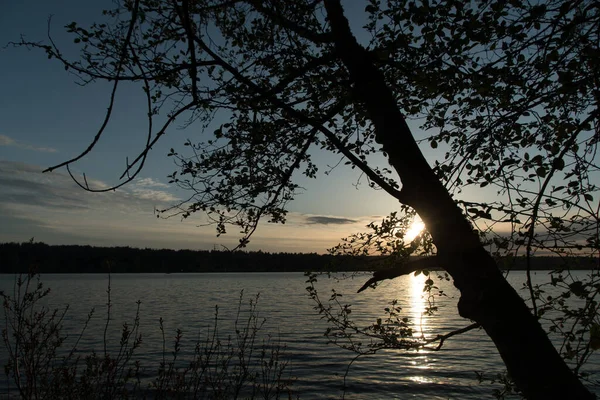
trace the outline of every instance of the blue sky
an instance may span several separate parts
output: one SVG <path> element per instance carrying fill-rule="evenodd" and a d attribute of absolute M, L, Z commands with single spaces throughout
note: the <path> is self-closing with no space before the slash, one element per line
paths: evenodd
<path fill-rule="evenodd" d="M 0 51 L 0 134 L 0 241 L 25 241 L 30 238 L 52 244 L 120 245 L 141 247 L 206 249 L 218 244 L 233 246 L 239 237 L 234 234 L 217 239 L 213 227 L 197 227 L 198 220 L 156 219 L 154 210 L 174 203 L 187 194 L 167 184 L 166 176 L 176 169 L 167 155 L 169 148 L 182 149 L 187 138 L 197 141 L 203 137 L 203 131 L 194 127 L 185 130 L 171 129 L 153 150 L 144 170 L 136 181 L 116 192 L 99 194 L 84 192 L 71 181 L 64 169 L 42 175 L 41 170 L 76 155 L 87 146 L 99 127 L 108 103 L 110 87 L 105 84 L 94 84 L 83 87 L 75 84 L 76 77 L 65 71 L 57 62 L 49 61 L 43 53 L 9 46 Z M 249 250 L 323 252 L 349 234 L 363 229 L 367 223 L 378 220 L 397 208 L 397 203 L 383 192 L 369 189 L 364 185 L 358 189 L 353 186 L 359 173 L 341 165 L 327 176 L 322 167 L 317 180 L 300 179 L 299 183 L 306 189 L 290 206 L 289 222 L 284 226 L 264 223 L 252 239 Z M 112 120 L 98 148 L 73 168 L 76 173 L 84 173 L 99 186 L 114 184 L 123 170 L 127 156 L 132 157 L 145 141 L 146 123 L 140 87 L 121 85 Z M 84 24 L 93 21 L 103 8 L 111 8 L 112 1 L 60 1 L 22 0 L 4 3 L 0 21 L 0 37 L 3 43 L 19 40 L 21 33 L 29 40 L 46 40 L 47 18 L 52 14 L 52 34 L 65 53 L 73 55 L 72 40 L 64 31 L 63 26 L 74 20 Z M 338 158 L 317 153 L 321 165 L 336 165 Z M 437 155 L 427 148 L 427 156 L 431 160 Z M 364 9 L 353 3 L 354 12 Z"/>

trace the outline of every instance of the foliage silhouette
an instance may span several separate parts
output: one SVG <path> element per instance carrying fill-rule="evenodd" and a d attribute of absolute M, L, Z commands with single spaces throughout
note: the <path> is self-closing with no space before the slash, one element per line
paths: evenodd
<path fill-rule="evenodd" d="M 41 48 L 87 82 L 107 79 L 113 86 L 108 113 L 90 146 L 79 155 L 47 170 L 67 167 L 89 153 L 103 134 L 120 81 L 138 81 L 146 96 L 149 127 L 146 145 L 127 167 L 116 188 L 133 179 L 142 168 L 149 151 L 176 119 L 185 116 L 187 126 L 208 125 L 217 113 L 228 118 L 207 141 L 187 141 L 185 154 L 171 150 L 179 170 L 170 175 L 172 182 L 191 192 L 189 199 L 163 212 L 188 217 L 198 211 L 223 234 L 231 224 L 241 232 L 240 247 L 245 247 L 261 219 L 285 223 L 286 206 L 298 189 L 292 178 L 296 170 L 311 178 L 319 171 L 308 150 L 314 145 L 340 156 L 364 174 L 370 186 L 384 190 L 404 205 L 404 213 L 416 212 L 426 225 L 423 247 L 452 278 L 461 295 L 459 314 L 480 324 L 494 342 L 519 390 L 528 398 L 593 398 L 555 350 L 538 321 L 546 305 L 541 298 L 542 291 L 528 280 L 531 310 L 504 278 L 490 252 L 517 255 L 523 249 L 529 261 L 536 250 L 565 256 L 572 254 L 597 255 L 599 239 L 595 154 L 598 141 L 600 62 L 598 44 L 600 12 L 596 2 L 555 0 L 538 4 L 509 1 L 476 2 L 448 1 L 369 0 L 365 8 L 366 35 L 356 38 L 339 0 L 281 2 L 197 0 L 170 1 L 138 0 L 125 2 L 104 13 L 110 20 L 84 29 L 75 23 L 66 26 L 81 47 L 81 60 L 67 60 L 50 37 L 50 44 L 20 42 L 24 46 Z M 422 142 L 446 153 L 431 169 L 406 121 L 416 117 L 431 135 Z M 566 281 L 570 293 L 580 293 L 589 314 L 597 309 L 594 279 L 578 283 Z M 406 262 L 407 252 L 419 250 L 401 242 L 390 251 L 403 274 L 420 267 Z M 378 238 L 397 231 L 386 219 L 373 235 L 362 237 L 378 251 L 388 246 Z M 471 186 L 498 199 L 484 203 L 457 199 Z M 581 333 L 597 331 L 596 316 L 585 320 Z M 83 189 L 104 192 L 113 188 L 95 188 L 71 175 Z M 162 126 L 153 132 L 153 121 L 162 111 Z M 392 168 L 378 164 L 377 154 L 384 154 Z M 503 224 L 511 229 L 507 236 L 492 230 Z M 337 250 L 352 252 L 357 241 Z M 588 339 L 584 353 L 593 347 Z"/>

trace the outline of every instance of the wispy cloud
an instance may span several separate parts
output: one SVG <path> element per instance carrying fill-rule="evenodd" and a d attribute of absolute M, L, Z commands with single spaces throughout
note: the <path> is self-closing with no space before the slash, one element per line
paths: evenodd
<path fill-rule="evenodd" d="M 168 185 L 162 184 L 149 178 L 144 179 L 141 185 L 137 182 L 115 192 L 99 193 L 90 193 L 77 188 L 69 176 L 60 172 L 42 173 L 41 167 L 16 162 L 0 161 L 0 203 L 5 204 L 12 203 L 22 205 L 31 205 L 52 208 L 80 208 L 99 209 L 131 207 L 152 210 L 156 207 L 163 207 L 179 199 L 166 190 L 161 190 L 157 188 L 150 189 L 149 185 L 167 189 Z M 88 183 L 93 187 L 100 188 L 109 187 L 103 181 L 87 178 Z"/>
<path fill-rule="evenodd" d="M 215 245 L 222 244 L 230 248 L 235 247 L 241 236 L 237 229 L 231 228 L 228 234 L 217 238 L 214 226 L 197 226 L 206 222 L 200 213 L 183 221 L 179 218 L 157 218 L 153 210 L 165 208 L 179 201 L 171 192 L 169 186 L 152 178 L 144 178 L 114 192 L 98 193 L 89 193 L 77 187 L 68 175 L 60 172 L 42 173 L 43 168 L 32 165 L 0 160 L 0 241 L 25 241 L 32 237 L 50 244 L 81 244 L 165 248 L 211 249 Z M 371 221 L 370 217 L 347 218 L 340 216 L 309 215 L 290 212 L 286 225 L 263 223 L 251 240 L 249 250 L 306 252 L 311 251 L 322 252 L 338 243 L 341 238 L 362 229 Z M 88 177 L 88 182 L 95 187 L 106 187 L 105 183 Z"/>
<path fill-rule="evenodd" d="M 311 224 L 318 224 L 327 225 L 334 224 L 339 225 L 352 224 L 358 222 L 358 220 L 356 220 L 345 218 L 338 217 L 320 216 L 307 216 L 306 221 Z"/>
<path fill-rule="evenodd" d="M 165 191 L 148 189 L 140 188 L 134 188 L 130 189 L 134 195 L 140 199 L 153 201 L 161 203 L 173 203 L 178 201 L 179 199 L 175 196 Z"/>
<path fill-rule="evenodd" d="M 49 147 L 44 147 L 36 146 L 21 142 L 14 139 L 6 135 L 0 134 L 0 146 L 10 146 L 33 151 L 53 153 L 57 152 L 57 150 L 53 148 Z"/>
<path fill-rule="evenodd" d="M 155 208 L 164 208 L 178 199 L 166 190 L 160 190 L 163 186 L 150 179 L 143 182 L 141 187 L 135 184 L 114 192 L 92 193 L 82 190 L 76 186 L 68 175 L 59 172 L 43 173 L 41 167 L 20 163 L 0 160 L 0 224 L 4 229 L 0 230 L 0 241 L 20 241 L 32 236 L 51 244 L 65 243 L 103 245 L 125 245 L 147 247 L 198 248 L 200 244 L 207 241 L 212 245 L 215 234 L 214 229 L 197 230 L 194 223 L 183 224 L 179 219 L 165 220 L 156 218 L 154 212 Z M 96 187 L 106 187 L 104 182 L 87 178 L 90 185 Z M 156 188 L 147 188 L 150 183 Z"/>
<path fill-rule="evenodd" d="M 129 185 L 127 189 L 140 199 L 153 201 L 161 203 L 174 203 L 179 200 L 176 196 L 165 190 L 160 190 L 169 188 L 169 185 L 160 182 L 149 177 L 147 178 L 138 179 Z"/>
<path fill-rule="evenodd" d="M 137 179 L 135 182 L 136 185 L 140 187 L 156 187 L 167 188 L 170 186 L 168 185 L 160 182 L 148 177 L 149 178 L 145 178 Z"/>

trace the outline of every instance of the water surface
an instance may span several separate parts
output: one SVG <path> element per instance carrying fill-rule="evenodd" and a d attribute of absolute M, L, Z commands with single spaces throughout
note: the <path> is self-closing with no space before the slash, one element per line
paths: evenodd
<path fill-rule="evenodd" d="M 323 334 L 327 324 L 315 313 L 314 304 L 305 291 L 306 279 L 301 273 L 189 273 L 185 274 L 116 274 L 111 277 L 111 323 L 108 335 L 112 343 L 117 343 L 123 322 L 132 323 L 135 317 L 136 301 L 140 301 L 140 330 L 143 334 L 143 344 L 136 357 L 146 366 L 145 375 L 152 378 L 162 357 L 162 337 L 159 327 L 159 318 L 163 318 L 168 344 L 172 343 L 177 327 L 183 331 L 183 353 L 192 351 L 196 340 L 207 332 L 215 318 L 215 305 L 219 306 L 219 325 L 222 333 L 230 328 L 236 312 L 240 291 L 244 291 L 244 304 L 260 292 L 258 308 L 261 317 L 267 318 L 262 331 L 285 344 L 292 374 L 298 377 L 294 387 L 302 399 L 338 399 L 345 395 L 349 399 L 470 399 L 491 398 L 494 385 L 477 383 L 475 371 L 493 374 L 504 371 L 504 367 L 494 345 L 480 329 L 449 339 L 440 350 L 399 351 L 388 350 L 360 358 L 348 368 L 355 354 L 331 345 Z M 352 315 L 364 324 L 371 324 L 384 315 L 384 309 L 392 299 L 397 299 L 403 314 L 410 318 L 416 335 L 430 337 L 469 325 L 456 311 L 457 293 L 451 282 L 440 282 L 438 286 L 448 295 L 435 300 L 439 310 L 433 317 L 423 314 L 427 303 L 422 291 L 424 277 L 407 276 L 384 282 L 375 290 L 369 289 L 359 294 L 355 292 L 369 277 L 365 275 L 337 282 L 323 277 L 319 279 L 318 287 L 323 299 L 329 298 L 331 286 L 343 294 L 343 304 L 352 304 Z M 42 282 L 53 290 L 49 300 L 52 306 L 71 305 L 64 325 L 74 338 L 92 307 L 97 310 L 79 346 L 82 350 L 102 351 L 102 334 L 106 317 L 107 289 L 107 275 L 77 274 L 48 274 L 42 276 Z M 11 290 L 15 276 L 0 275 L 0 290 Z M 524 272 L 514 272 L 508 277 L 515 287 L 520 287 L 524 279 Z M 598 370 L 600 363 L 595 354 L 589 369 Z M 541 282 L 547 278 L 547 272 L 537 271 L 535 278 Z M 5 359 L 7 353 L 0 351 L 0 358 Z M 344 392 L 344 378 L 346 374 L 346 388 Z"/>

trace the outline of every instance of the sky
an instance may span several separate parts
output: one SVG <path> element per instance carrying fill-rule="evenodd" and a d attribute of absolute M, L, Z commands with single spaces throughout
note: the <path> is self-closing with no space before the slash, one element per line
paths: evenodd
<path fill-rule="evenodd" d="M 5 46 L 9 41 L 18 41 L 21 36 L 33 41 L 45 40 L 49 18 L 52 14 L 51 31 L 58 45 L 64 49 L 66 55 L 75 55 L 70 37 L 64 31 L 63 26 L 75 20 L 83 24 L 96 20 L 103 8 L 111 8 L 112 1 L 36 0 L 4 2 L 0 16 L 0 172 L 0 242 L 22 242 L 31 239 L 50 244 L 86 244 L 100 246 L 122 246 L 181 249 L 209 249 L 235 246 L 240 236 L 233 231 L 217 239 L 214 227 L 200 226 L 200 219 L 158 218 L 153 210 L 168 207 L 189 194 L 168 184 L 168 175 L 177 169 L 166 155 L 171 147 L 180 151 L 188 138 L 197 141 L 208 136 L 200 128 L 171 129 L 152 151 L 144 169 L 136 180 L 115 192 L 90 193 L 78 188 L 64 169 L 42 174 L 43 169 L 69 159 L 87 147 L 101 123 L 109 100 L 110 87 L 106 84 L 78 85 L 76 77 L 41 52 Z M 370 189 L 364 184 L 356 188 L 359 172 L 341 165 L 326 176 L 322 167 L 316 180 L 301 179 L 297 182 L 306 189 L 289 206 L 288 220 L 285 225 L 263 223 L 252 238 L 248 250 L 322 253 L 339 242 L 342 237 L 364 230 L 368 223 L 379 220 L 398 208 L 398 204 L 384 192 Z M 97 149 L 73 166 L 73 172 L 80 175 L 84 172 L 89 181 L 101 187 L 117 183 L 127 157 L 133 157 L 145 141 L 146 121 L 140 88 L 123 84 L 119 90 L 112 119 Z M 315 156 L 321 165 L 335 165 L 340 159 L 319 153 Z M 357 14 L 362 8 L 356 2 L 348 12 Z M 438 155 L 427 148 L 426 155 L 430 161 Z"/>

